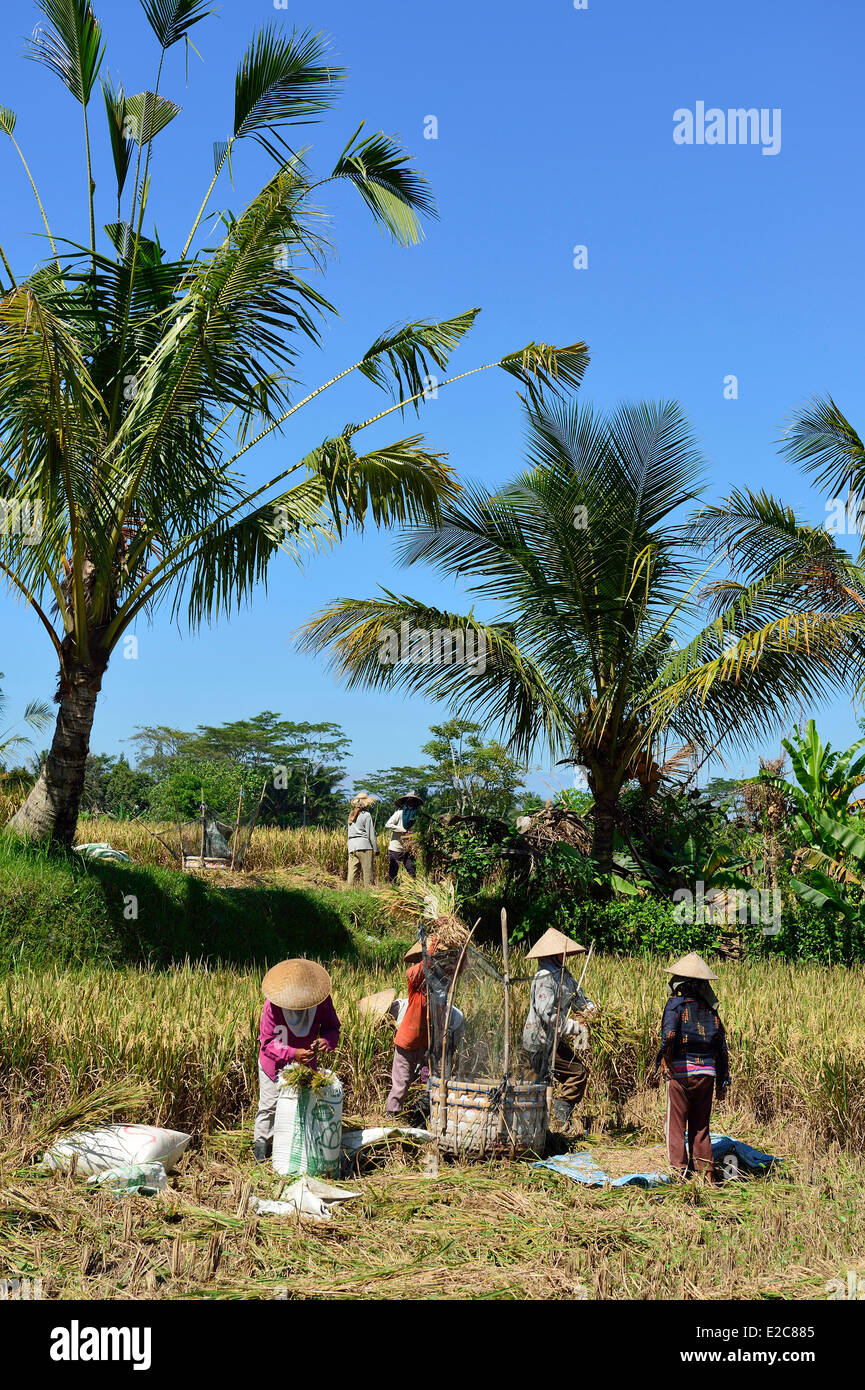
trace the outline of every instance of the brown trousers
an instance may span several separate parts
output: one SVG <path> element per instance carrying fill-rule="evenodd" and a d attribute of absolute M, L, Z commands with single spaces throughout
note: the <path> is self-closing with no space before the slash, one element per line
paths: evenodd
<path fill-rule="evenodd" d="M 560 1044 L 557 1050 L 553 1068 L 553 1079 L 557 1084 L 556 1097 L 568 1103 L 578 1105 L 582 1103 L 589 1081 L 588 1066 L 579 1054 L 575 1054 L 565 1045 Z M 524 1059 L 531 1074 L 542 1081 L 546 1076 L 545 1066 L 546 1059 L 543 1053 L 537 1055 L 524 1052 Z"/>
<path fill-rule="evenodd" d="M 670 1078 L 667 1083 L 667 1105 L 666 1132 L 670 1165 L 684 1172 L 690 1168 L 711 1177 L 713 1172 L 713 1156 L 709 1130 L 715 1079 L 712 1075 L 695 1077 Z"/>

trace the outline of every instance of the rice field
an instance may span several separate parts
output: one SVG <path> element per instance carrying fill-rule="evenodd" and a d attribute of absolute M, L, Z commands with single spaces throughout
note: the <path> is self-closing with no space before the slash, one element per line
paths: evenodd
<path fill-rule="evenodd" d="M 345 829 L 259 827 L 254 832 L 244 863 L 245 870 L 255 872 L 290 869 L 302 867 L 321 870 L 344 879 L 347 866 L 347 845 Z M 169 823 L 145 823 L 138 821 L 120 821 L 105 817 L 81 818 L 78 825 L 76 843 L 107 842 L 130 855 L 136 863 L 172 867 L 177 863 L 170 850 L 179 851 L 177 827 Z M 378 835 L 379 850 L 378 871 L 380 882 L 386 877 L 388 836 L 380 831 Z"/>
<path fill-rule="evenodd" d="M 357 1179 L 360 1201 L 346 1204 L 326 1228 L 246 1215 L 248 1192 L 275 1197 L 281 1180 L 250 1162 L 260 976 L 250 971 L 197 968 L 14 972 L 0 985 L 0 1276 L 43 1277 L 47 1297 L 120 1298 L 663 1298 L 825 1298 L 825 1281 L 865 1267 L 865 1022 L 859 1007 L 865 972 L 763 962 L 725 965 L 718 990 L 729 1037 L 734 1080 L 730 1101 L 715 1112 L 714 1127 L 786 1157 L 784 1169 L 769 1178 L 711 1189 L 683 1183 L 662 1191 L 588 1191 L 527 1163 L 441 1164 L 435 1175 L 421 1152 L 396 1150 Z M 584 1110 L 592 1116 L 591 1151 L 614 1171 L 662 1163 L 662 1095 L 643 1086 L 666 988 L 660 963 L 630 959 L 593 959 L 586 984 L 602 1011 L 591 1040 L 592 1079 Z M 192 1131 L 195 1138 L 167 1195 L 117 1201 L 64 1174 L 42 1174 L 33 1163 L 57 1134 L 111 1119 L 157 1123 Z M 364 993 L 400 983 L 400 972 L 330 962 L 343 1036 L 337 1060 L 350 1119 L 382 1122 L 391 1053 L 389 1029 L 360 1018 L 355 1003 Z M 515 1013 L 524 1010 L 524 982 L 516 988 Z M 512 973 L 525 977 L 530 969 L 517 956 Z"/>

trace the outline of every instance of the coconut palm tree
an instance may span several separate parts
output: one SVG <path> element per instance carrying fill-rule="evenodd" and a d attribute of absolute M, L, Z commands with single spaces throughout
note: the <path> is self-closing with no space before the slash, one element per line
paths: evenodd
<path fill-rule="evenodd" d="M 311 280 L 325 269 L 328 248 L 320 203 L 327 189 L 353 187 L 381 228 L 404 246 L 418 241 L 435 205 L 428 183 L 391 138 L 359 129 L 321 175 L 313 171 L 311 153 L 288 142 L 292 130 L 333 107 L 344 73 L 329 62 L 324 37 L 269 26 L 255 36 L 236 71 L 232 133 L 214 147 L 214 170 L 183 247 L 170 257 L 150 218 L 156 141 L 181 110 L 160 90 L 171 53 L 213 9 L 201 0 L 140 0 L 158 52 L 153 90 L 130 95 L 105 79 L 101 93 L 116 178 L 108 223 L 99 234 L 91 167 L 92 109 L 104 56 L 103 32 L 88 0 L 37 0 L 44 22 L 31 41 L 31 56 L 61 79 L 82 114 L 89 235 L 85 243 L 55 235 L 15 134 L 16 113 L 0 107 L 0 129 L 20 156 L 43 218 L 50 255 L 36 271 L 19 281 L 0 246 L 0 502 L 0 573 L 41 622 L 58 661 L 57 720 L 53 742 L 38 782 L 11 824 L 29 836 L 72 842 L 95 707 L 110 657 L 140 618 L 152 618 L 160 604 L 195 626 L 246 603 L 280 552 L 300 562 L 309 550 L 333 544 L 348 528 L 434 518 L 458 488 L 451 468 L 416 432 L 359 450 L 358 434 L 398 410 L 423 404 L 432 372 L 440 374 L 475 318 L 475 309 L 443 321 L 410 321 L 382 332 L 363 355 L 311 390 L 298 385 L 299 343 L 317 344 L 333 307 Z M 284 464 L 267 482 L 254 485 L 243 476 L 248 455 L 265 437 L 286 434 L 299 410 L 353 372 L 390 393 L 393 403 Z M 587 357 L 582 343 L 561 351 L 535 343 L 496 362 L 530 393 L 579 379 Z M 214 188 L 252 140 L 274 157 L 274 174 L 239 214 L 210 209 Z"/>
<path fill-rule="evenodd" d="M 711 581 L 714 567 L 730 558 L 720 549 L 704 560 L 699 546 L 712 531 L 712 516 L 686 527 L 681 512 L 698 497 L 703 462 L 681 409 L 671 403 L 626 405 L 607 418 L 573 401 L 559 400 L 528 406 L 528 469 L 496 493 L 472 487 L 444 506 L 441 522 L 421 522 L 406 530 L 399 549 L 405 563 L 429 562 L 441 575 L 464 582 L 472 596 L 496 606 L 495 619 L 435 609 L 410 596 L 384 591 L 374 598 L 341 598 L 317 615 L 301 633 L 302 646 L 329 654 L 331 664 L 352 686 L 395 687 L 446 700 L 458 714 L 496 725 L 522 757 L 538 745 L 584 766 L 593 800 L 593 854 L 603 873 L 611 870 L 619 796 L 626 782 L 637 780 L 650 795 L 659 786 L 667 737 L 708 753 L 730 743 L 748 746 L 802 699 L 835 687 L 844 676 L 844 628 L 826 608 L 791 607 L 812 556 L 832 550 L 831 536 L 792 525 L 786 539 L 786 567 L 777 561 L 773 588 L 761 559 L 758 575 Z M 458 646 L 441 642 L 441 632 L 472 634 L 462 645 L 472 661 L 453 661 Z M 699 605 L 708 587 L 715 612 L 705 623 Z M 404 637 L 397 661 L 393 635 Z"/>

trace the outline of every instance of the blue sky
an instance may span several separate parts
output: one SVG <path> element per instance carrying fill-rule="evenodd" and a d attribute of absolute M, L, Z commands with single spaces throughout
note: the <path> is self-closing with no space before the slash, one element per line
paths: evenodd
<path fill-rule="evenodd" d="M 350 361 L 384 328 L 407 317 L 445 317 L 477 304 L 485 312 L 451 366 L 460 371 L 535 339 L 588 342 L 593 355 L 583 394 L 602 407 L 635 398 L 676 398 L 689 415 L 709 461 L 708 496 L 720 498 L 734 485 L 763 486 L 783 496 L 813 522 L 824 519 L 826 499 L 777 456 L 776 441 L 791 410 L 811 393 L 830 393 L 863 428 L 862 113 L 861 95 L 862 12 L 843 0 L 729 0 L 723 7 L 596 0 L 576 11 L 571 0 L 441 2 L 433 7 L 378 0 L 366 4 L 224 0 L 219 16 L 196 27 L 187 87 L 182 47 L 172 50 L 161 90 L 185 107 L 182 116 L 158 138 L 151 206 L 163 245 L 179 249 L 211 175 L 211 143 L 228 133 L 236 65 L 255 28 L 269 22 L 327 30 L 349 78 L 340 108 L 306 133 L 315 166 L 326 169 L 361 119 L 400 138 L 433 180 L 441 215 L 420 247 L 401 250 L 382 237 L 347 189 L 329 199 L 337 252 L 324 288 L 342 316 L 327 328 L 323 353 L 309 352 L 302 373 L 311 386 Z M 290 635 L 316 608 L 336 596 L 369 594 L 380 584 L 453 605 L 455 595 L 426 572 L 398 570 L 388 535 L 367 534 L 297 570 L 287 560 L 273 569 L 269 586 L 241 616 L 195 635 L 166 626 L 140 627 L 138 660 L 115 659 L 106 678 L 92 739 L 93 751 L 118 751 L 135 724 L 160 722 L 186 728 L 274 709 L 290 719 L 341 722 L 353 742 L 352 773 L 416 761 L 427 727 L 444 712 L 416 698 L 345 692 L 316 659 L 299 656 Z M 0 102 L 18 110 L 17 131 L 56 231 L 87 239 L 80 110 L 50 74 L 19 56 L 37 15 L 29 0 L 8 0 L 0 15 Z M 521 411 L 508 377 L 491 373 L 439 394 L 420 418 L 429 442 L 446 451 L 459 473 L 494 485 L 521 465 Z M 0 659 L 9 723 L 29 698 L 52 696 L 53 654 L 36 621 L 0 594 Z M 718 106 L 781 109 L 781 152 L 765 156 L 759 146 L 675 144 L 673 112 Z M 338 428 L 385 402 L 370 386 L 348 384 L 328 396 L 280 441 L 268 441 L 250 463 L 250 477 L 262 480 Z M 157 52 L 136 0 L 96 0 L 108 40 L 108 71 L 131 92 L 152 86 Z M 10 143 L 2 142 L 0 237 L 19 274 L 43 255 L 35 206 Z M 270 170 L 267 157 L 250 145 L 235 156 L 235 186 L 216 200 L 237 210 Z M 113 218 L 101 106 L 93 103 L 102 222 Z M 857 726 L 848 700 L 817 712 L 832 741 L 851 742 Z M 531 778 L 539 791 L 570 780 L 560 768 Z M 754 751 L 729 758 L 732 773 L 757 762 Z M 724 399 L 724 377 L 738 378 L 738 400 Z M 588 269 L 572 265 L 576 245 L 588 247 Z M 428 115 L 438 119 L 438 139 L 423 138 Z"/>

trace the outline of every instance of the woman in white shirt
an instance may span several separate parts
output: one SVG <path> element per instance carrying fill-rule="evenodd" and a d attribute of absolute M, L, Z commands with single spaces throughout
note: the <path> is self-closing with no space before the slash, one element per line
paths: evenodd
<path fill-rule="evenodd" d="M 388 878 L 391 883 L 395 882 L 401 865 L 412 878 L 416 877 L 416 855 L 413 828 L 422 799 L 418 793 L 414 792 L 398 798 L 395 803 L 396 810 L 386 823 L 385 828 L 391 832 L 388 855 Z"/>
<path fill-rule="evenodd" d="M 375 799 L 360 793 L 352 799 L 348 825 L 348 867 L 347 882 L 349 887 L 353 886 L 357 878 L 362 874 L 364 887 L 371 887 L 374 882 L 374 868 L 378 850 L 374 824 L 370 811 Z"/>

